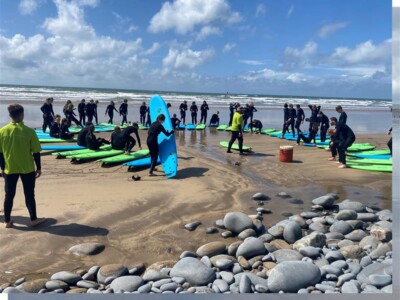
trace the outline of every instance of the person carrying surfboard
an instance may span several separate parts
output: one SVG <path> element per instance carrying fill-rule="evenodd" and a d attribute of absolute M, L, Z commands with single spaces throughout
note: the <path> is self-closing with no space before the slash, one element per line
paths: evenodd
<path fill-rule="evenodd" d="M 153 173 L 157 164 L 157 163 L 159 152 L 158 137 L 160 133 L 164 133 L 167 137 L 173 134 L 174 132 L 173 130 L 169 131 L 169 132 L 165 130 L 164 126 L 161 124 L 163 124 L 165 120 L 165 116 L 164 114 L 160 114 L 157 118 L 155 122 L 152 123 L 148 131 L 147 145 L 150 152 L 151 160 L 151 164 L 149 172 L 149 176 L 157 176 L 157 175 Z"/>
<path fill-rule="evenodd" d="M 231 140 L 229 141 L 227 153 L 232 153 L 231 148 L 234 142 L 235 142 L 238 138 L 240 155 L 244 155 L 243 148 L 243 127 L 244 125 L 243 116 L 245 109 L 242 107 L 237 107 L 237 109 L 234 115 L 233 116 L 231 128 Z"/>

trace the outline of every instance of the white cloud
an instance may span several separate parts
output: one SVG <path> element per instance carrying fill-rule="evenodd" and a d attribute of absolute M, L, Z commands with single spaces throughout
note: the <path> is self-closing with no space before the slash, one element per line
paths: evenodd
<path fill-rule="evenodd" d="M 222 51 L 223 53 L 227 53 L 229 52 L 237 46 L 235 43 L 228 43 L 226 44 L 225 44 L 223 49 Z"/>
<path fill-rule="evenodd" d="M 304 83 L 310 81 L 310 77 L 304 74 L 298 73 L 293 73 L 282 71 L 277 71 L 270 69 L 266 68 L 261 70 L 255 71 L 251 71 L 246 74 L 241 76 L 241 78 L 247 81 L 265 81 L 271 83 L 296 83 L 296 84 L 300 83 Z"/>
<path fill-rule="evenodd" d="M 120 30 L 126 32 L 124 33 L 129 33 L 137 31 L 139 28 L 138 26 L 131 24 L 131 18 L 127 17 L 124 17 L 119 14 L 115 12 L 112 12 L 112 13 L 116 19 L 118 25 L 114 26 L 114 30 Z"/>
<path fill-rule="evenodd" d="M 289 18 L 290 18 L 292 14 L 294 11 L 294 5 L 291 5 L 287 13 L 286 17 Z"/>
<path fill-rule="evenodd" d="M 130 25 L 126 31 L 127 32 L 129 33 L 137 31 L 139 28 L 139 27 L 134 25 Z"/>
<path fill-rule="evenodd" d="M 196 39 L 197 41 L 201 41 L 205 39 L 209 36 L 212 35 L 221 35 L 222 33 L 221 29 L 217 28 L 219 27 L 209 26 L 203 26 L 201 30 L 197 35 Z"/>
<path fill-rule="evenodd" d="M 39 5 L 39 0 L 21 0 L 18 7 L 21 14 L 24 15 L 28 15 L 32 14 L 38 9 Z"/>
<path fill-rule="evenodd" d="M 180 51 L 176 49 L 170 49 L 168 54 L 163 60 L 163 65 L 166 70 L 175 69 L 192 69 L 209 61 L 214 57 L 215 53 L 214 49 L 206 49 L 202 51 L 194 51 L 190 49 L 185 49 L 187 50 Z"/>
<path fill-rule="evenodd" d="M 142 53 L 145 55 L 150 55 L 158 51 L 161 47 L 161 46 L 158 42 L 154 42 L 156 43 L 153 43 L 152 47 Z"/>
<path fill-rule="evenodd" d="M 219 23 L 227 25 L 240 22 L 242 18 L 238 12 L 232 12 L 229 3 L 225 0 L 174 0 L 174 2 L 165 2 L 159 12 L 150 20 L 149 31 L 153 33 L 158 33 L 170 30 L 174 30 L 179 34 L 183 35 L 193 31 L 196 26 L 205 26 L 215 23 Z"/>
<path fill-rule="evenodd" d="M 264 4 L 261 3 L 257 5 L 256 12 L 256 17 L 262 16 L 265 15 L 266 12 L 266 8 Z"/>
<path fill-rule="evenodd" d="M 255 60 L 239 60 L 239 63 L 241 63 L 254 66 L 260 65 L 264 65 L 265 63 L 261 61 Z"/>
<path fill-rule="evenodd" d="M 319 29 L 317 35 L 321 38 L 325 38 L 331 35 L 341 29 L 347 28 L 348 24 L 347 22 L 339 22 L 341 23 L 328 24 Z"/>
<path fill-rule="evenodd" d="M 302 49 L 287 47 L 284 52 L 284 62 L 286 67 L 291 67 L 304 66 L 311 65 L 317 54 L 318 46 L 318 44 L 312 41 L 309 41 Z"/>

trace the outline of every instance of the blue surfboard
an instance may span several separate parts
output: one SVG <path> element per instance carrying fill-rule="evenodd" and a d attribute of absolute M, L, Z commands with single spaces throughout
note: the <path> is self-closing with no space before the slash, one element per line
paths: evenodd
<path fill-rule="evenodd" d="M 150 157 L 146 157 L 146 158 L 139 159 L 125 163 L 124 165 L 126 166 L 133 167 L 141 167 L 150 166 L 151 164 L 151 159 Z M 157 164 L 161 164 L 160 159 L 158 159 Z"/>
<path fill-rule="evenodd" d="M 391 159 L 391 155 L 371 155 L 355 154 L 357 155 L 353 155 L 358 158 L 377 159 L 387 160 Z"/>
<path fill-rule="evenodd" d="M 171 178 L 175 176 L 177 172 L 178 161 L 176 144 L 174 134 L 168 137 L 161 132 L 158 137 L 159 151 L 159 155 L 162 166 L 164 171 L 167 178 Z M 149 108 L 150 106 L 150 110 L 151 122 L 155 122 L 157 118 L 160 114 L 165 114 L 165 121 L 163 124 L 165 130 L 169 131 L 173 130 L 172 124 L 169 112 L 165 102 L 161 96 L 156 95 L 151 98 Z"/>
<path fill-rule="evenodd" d="M 186 127 L 187 130 L 195 130 L 196 128 L 197 127 L 193 124 L 187 124 Z"/>
<path fill-rule="evenodd" d="M 185 130 L 185 125 L 180 123 L 178 127 L 179 130 Z"/>
<path fill-rule="evenodd" d="M 85 147 L 77 145 L 44 145 L 40 147 L 43 149 L 41 150 L 56 151 L 71 151 L 76 150 L 85 149 Z"/>

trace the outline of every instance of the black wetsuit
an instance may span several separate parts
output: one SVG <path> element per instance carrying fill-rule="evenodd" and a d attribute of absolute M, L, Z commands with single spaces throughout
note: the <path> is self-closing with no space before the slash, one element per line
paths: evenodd
<path fill-rule="evenodd" d="M 340 114 L 338 122 L 344 124 L 348 123 L 347 122 L 347 116 L 346 112 L 342 111 Z"/>
<path fill-rule="evenodd" d="M 131 133 L 135 133 L 135 134 L 137 138 L 139 147 L 141 147 L 141 143 L 137 128 L 131 126 L 126 127 L 123 131 L 116 133 L 116 132 L 112 134 L 111 140 L 112 148 L 116 150 L 124 150 L 128 152 L 130 152 L 132 148 L 136 145 L 136 141 L 131 135 Z"/>
<path fill-rule="evenodd" d="M 254 128 L 256 133 L 258 131 L 260 134 L 263 126 L 261 122 L 262 121 L 256 120 L 255 121 L 250 123 L 249 126 L 249 127 L 252 133 Z"/>
<path fill-rule="evenodd" d="M 115 105 L 109 104 L 106 109 L 106 115 L 108 112 L 109 119 L 108 123 L 110 124 L 114 124 L 113 123 L 114 109 L 117 113 L 118 112 L 116 108 L 115 109 Z"/>
<path fill-rule="evenodd" d="M 41 108 L 41 110 L 43 114 L 43 123 L 42 127 L 43 133 L 45 133 L 48 126 L 50 128 L 52 123 L 54 119 L 54 113 L 53 109 L 52 104 L 44 103 Z"/>
<path fill-rule="evenodd" d="M 253 120 L 254 111 L 255 112 L 257 112 L 257 110 L 254 106 L 250 106 L 246 105 L 247 114 L 246 112 L 247 118 L 244 118 L 244 125 L 248 124 L 247 123 L 248 118 L 249 120 L 249 124 L 251 124 Z"/>
<path fill-rule="evenodd" d="M 66 117 L 68 120 L 68 127 L 71 126 L 72 121 L 78 126 L 82 127 L 82 125 L 77 118 L 75 118 L 76 115 L 74 111 L 72 110 L 67 110 L 69 109 L 65 110 L 64 109 L 64 113 Z"/>
<path fill-rule="evenodd" d="M 330 125 L 329 118 L 325 115 L 323 115 L 320 119 L 320 138 L 321 142 L 325 142 L 326 140 L 326 134 L 328 129 Z"/>
<path fill-rule="evenodd" d="M 197 105 L 193 104 L 194 105 L 191 105 L 190 109 L 191 113 L 192 123 L 196 125 L 197 123 L 197 115 L 198 109 Z"/>
<path fill-rule="evenodd" d="M 145 105 L 141 105 L 139 110 L 140 116 L 140 121 L 141 125 L 143 125 L 144 126 L 146 122 L 146 118 L 147 106 Z"/>
<path fill-rule="evenodd" d="M 284 115 L 284 120 L 282 132 L 282 137 L 283 139 L 284 135 L 286 132 L 287 130 L 289 133 L 288 126 L 287 122 L 289 118 L 289 108 L 285 108 L 283 109 Z"/>
<path fill-rule="evenodd" d="M 86 114 L 86 104 L 81 102 L 78 106 L 79 122 L 84 125 L 86 124 L 85 117 L 86 117 L 85 112 Z"/>
<path fill-rule="evenodd" d="M 173 118 L 175 117 L 171 118 L 171 121 L 173 129 L 177 129 L 179 125 L 180 121 L 178 118 Z"/>
<path fill-rule="evenodd" d="M 104 144 L 110 144 L 110 142 L 102 138 L 95 138 L 97 137 L 93 134 L 90 134 L 88 131 L 85 137 L 86 146 L 91 150 L 97 150 Z"/>
<path fill-rule="evenodd" d="M 284 129 L 282 134 L 283 136 L 286 132 L 286 130 L 289 131 L 289 125 L 292 131 L 293 137 L 295 137 L 295 128 L 296 110 L 293 108 L 288 108 L 288 118 L 286 122 L 286 126 L 284 126 Z"/>
<path fill-rule="evenodd" d="M 388 147 L 390 151 L 390 155 L 392 156 L 392 137 L 391 137 L 387 144 Z M 391 133 L 392 132 L 392 128 L 390 128 L 389 133 Z"/>
<path fill-rule="evenodd" d="M 181 103 L 179 107 L 181 119 L 183 124 L 185 125 L 186 123 L 186 112 L 188 108 L 187 104 L 183 103 Z"/>
<path fill-rule="evenodd" d="M 318 114 L 320 110 L 321 106 L 318 106 L 316 110 L 313 110 L 313 106 L 311 105 L 309 105 L 309 107 L 311 111 L 310 124 L 309 130 L 310 132 L 313 124 L 314 123 L 318 123 Z"/>
<path fill-rule="evenodd" d="M 147 107 L 147 119 L 145 125 L 145 126 L 150 127 L 151 123 L 150 109 L 151 108 Z"/>
<path fill-rule="evenodd" d="M 121 104 L 119 108 L 119 112 L 122 117 L 123 117 L 121 125 L 124 125 L 124 123 L 128 123 L 127 119 L 128 109 L 128 104 L 124 102 L 124 103 Z"/>
<path fill-rule="evenodd" d="M 90 103 L 86 104 L 86 108 L 87 122 L 88 122 L 92 123 L 94 115 L 95 115 L 95 105 L 96 104 L 88 102 Z"/>
<path fill-rule="evenodd" d="M 298 108 L 296 112 L 296 116 L 295 129 L 296 129 L 298 134 L 302 132 L 300 128 L 302 122 L 304 121 L 305 117 L 304 110 L 302 108 Z"/>
<path fill-rule="evenodd" d="M 84 128 L 78 133 L 77 140 L 77 145 L 85 147 L 87 147 L 86 140 L 86 136 L 88 132 L 88 128 L 86 128 L 88 127 Z"/>
<path fill-rule="evenodd" d="M 151 165 L 149 173 L 151 174 L 154 170 L 155 167 L 157 163 L 159 151 L 158 140 L 158 136 L 161 132 L 165 134 L 166 136 L 170 136 L 173 132 L 174 131 L 167 132 L 162 124 L 156 121 L 152 123 L 148 131 L 147 145 L 150 152 L 151 160 Z"/>
<path fill-rule="evenodd" d="M 209 108 L 208 104 L 202 104 L 200 108 L 201 114 L 200 124 L 204 123 L 205 125 L 207 121 L 207 112 L 209 109 Z"/>
<path fill-rule="evenodd" d="M 309 133 L 308 137 L 307 137 L 302 133 L 299 134 L 297 138 L 297 144 L 301 143 L 300 142 L 300 140 L 302 140 L 306 143 L 311 143 L 313 141 L 315 143 L 316 143 L 315 138 L 317 134 L 318 130 L 319 129 L 311 129 Z"/>
<path fill-rule="evenodd" d="M 235 110 L 235 106 L 231 103 L 229 106 L 230 113 L 229 118 L 229 126 L 233 125 L 232 124 L 233 114 L 234 116 Z"/>
<path fill-rule="evenodd" d="M 346 157 L 345 153 L 349 147 L 353 144 L 356 138 L 354 133 L 350 127 L 347 125 L 339 122 L 336 124 L 335 143 L 337 143 L 337 148 L 339 156 L 339 162 L 343 164 L 346 164 Z"/>
<path fill-rule="evenodd" d="M 59 138 L 60 134 L 60 125 L 58 123 L 54 122 L 53 121 L 50 127 L 50 131 L 49 135 L 54 138 Z"/>
<path fill-rule="evenodd" d="M 97 105 L 98 104 L 94 103 L 94 113 L 95 123 L 98 124 L 99 124 L 98 121 L 98 116 Z"/>
<path fill-rule="evenodd" d="M 73 134 L 69 132 L 69 126 L 64 124 L 65 125 L 61 125 L 59 136 L 60 139 L 68 140 L 73 138 Z"/>
<path fill-rule="evenodd" d="M 218 114 L 213 114 L 210 120 L 210 125 L 212 124 L 216 124 L 214 125 L 219 126 L 219 118 Z"/>

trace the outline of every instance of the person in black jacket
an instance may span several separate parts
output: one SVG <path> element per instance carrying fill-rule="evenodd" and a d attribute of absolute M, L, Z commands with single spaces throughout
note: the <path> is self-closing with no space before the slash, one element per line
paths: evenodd
<path fill-rule="evenodd" d="M 206 124 L 207 120 L 207 112 L 209 109 L 209 107 L 206 101 L 203 101 L 203 103 L 200 108 L 201 114 L 200 124 Z"/>
<path fill-rule="evenodd" d="M 140 115 L 140 124 L 144 126 L 145 126 L 146 121 L 146 117 L 147 107 L 145 102 L 144 101 L 140 107 L 139 111 Z"/>
<path fill-rule="evenodd" d="M 178 119 L 176 114 L 173 114 L 173 118 L 172 116 L 171 121 L 173 129 L 175 129 L 179 128 L 179 125 L 181 121 Z"/>
<path fill-rule="evenodd" d="M 193 101 L 191 106 L 190 109 L 192 121 L 192 124 L 197 125 L 197 118 L 198 108 L 195 102 L 196 101 Z"/>
<path fill-rule="evenodd" d="M 347 115 L 345 111 L 343 110 L 342 106 L 338 105 L 337 107 L 336 105 L 336 111 L 340 114 L 338 123 L 346 124 L 347 122 Z"/>
<path fill-rule="evenodd" d="M 295 135 L 295 129 L 296 111 L 293 107 L 293 104 L 289 104 L 288 111 L 288 118 L 286 122 L 286 126 L 284 126 L 284 129 L 282 135 L 284 137 L 286 130 L 289 131 L 289 126 L 290 126 L 292 133 L 294 139 Z"/>
<path fill-rule="evenodd" d="M 296 116 L 295 129 L 297 130 L 297 134 L 303 133 L 302 132 L 300 128 L 300 125 L 304 123 L 305 117 L 304 111 L 300 106 L 298 103 L 296 106 Z"/>
<path fill-rule="evenodd" d="M 325 142 L 326 140 L 326 134 L 328 129 L 330 125 L 329 119 L 321 110 L 318 114 L 318 118 L 320 123 L 320 138 L 321 142 Z"/>
<path fill-rule="evenodd" d="M 249 123 L 252 123 L 254 114 L 254 112 L 257 112 L 257 110 L 254 106 L 254 104 L 255 103 L 251 102 L 247 104 L 246 104 L 245 108 L 245 112 L 243 117 L 244 121 L 244 126 L 246 126 L 249 120 Z"/>
<path fill-rule="evenodd" d="M 314 122 L 308 136 L 307 137 L 302 133 L 299 134 L 297 138 L 296 145 L 300 145 L 300 140 L 302 140 L 306 143 L 310 143 L 313 141 L 315 145 L 316 143 L 316 137 L 318 130 L 318 123 L 316 122 Z"/>
<path fill-rule="evenodd" d="M 67 118 L 63 118 L 61 121 L 59 137 L 61 139 L 68 140 L 72 139 L 74 134 L 69 132 L 69 122 Z"/>
<path fill-rule="evenodd" d="M 92 124 L 87 127 L 88 130 L 85 139 L 86 143 L 86 147 L 90 149 L 91 150 L 99 150 L 100 147 L 104 144 L 110 144 L 110 142 L 102 138 L 97 138 L 94 133 L 95 128 L 93 124 Z"/>
<path fill-rule="evenodd" d="M 93 118 L 95 114 L 95 104 L 93 99 L 91 99 L 86 105 L 86 112 L 87 120 L 86 125 L 87 123 L 91 123 L 93 122 Z"/>
<path fill-rule="evenodd" d="M 336 126 L 335 139 L 335 141 L 334 141 L 337 145 L 337 149 L 339 156 L 339 164 L 340 162 L 339 168 L 345 168 L 347 167 L 346 162 L 346 152 L 349 147 L 353 144 L 356 138 L 354 133 L 351 128 L 347 125 L 343 123 L 338 122 L 336 117 L 331 117 L 330 120 L 330 125 L 332 126 Z"/>
<path fill-rule="evenodd" d="M 98 118 L 98 112 L 97 110 L 99 102 L 97 99 L 94 103 L 94 116 L 96 125 L 99 125 Z"/>
<path fill-rule="evenodd" d="M 125 154 L 129 154 L 132 149 L 136 144 L 136 140 L 130 135 L 134 132 L 138 141 L 139 148 L 142 149 L 141 144 L 140 137 L 138 133 L 138 124 L 133 122 L 132 126 L 128 126 L 128 127 L 121 131 L 115 131 L 112 135 L 111 141 L 112 147 L 113 149 L 118 150 L 124 150 Z"/>
<path fill-rule="evenodd" d="M 253 120 L 249 125 L 249 127 L 251 131 L 252 134 L 253 132 L 254 129 L 254 132 L 260 134 L 262 130 L 263 126 L 262 122 L 259 120 L 253 119 Z"/>
<path fill-rule="evenodd" d="M 113 120 L 114 112 L 115 110 L 118 114 L 118 110 L 115 108 L 115 104 L 114 101 L 110 101 L 110 103 L 107 107 L 105 113 L 106 116 L 108 113 L 109 119 L 108 123 L 111 124 L 113 124 Z"/>
<path fill-rule="evenodd" d="M 164 133 L 167 137 L 173 134 L 175 132 L 172 130 L 168 132 L 167 132 L 162 124 L 163 124 L 165 120 L 165 116 L 164 114 L 160 114 L 157 118 L 155 122 L 152 123 L 148 131 L 147 145 L 150 152 L 151 160 L 151 164 L 149 172 L 149 176 L 158 176 L 152 172 L 157 169 L 155 169 L 155 167 L 157 163 L 159 151 L 158 138 L 159 133 Z"/>
<path fill-rule="evenodd" d="M 391 137 L 387 144 L 388 147 L 390 151 L 390 155 L 392 156 L 392 137 Z M 390 128 L 387 134 L 390 135 L 392 131 L 392 128 Z"/>
<path fill-rule="evenodd" d="M 309 130 L 311 131 L 312 126 L 314 122 L 317 122 L 318 124 L 318 114 L 321 108 L 321 106 L 312 105 L 308 105 L 311 111 L 311 117 L 309 118 L 310 120 Z"/>
<path fill-rule="evenodd" d="M 240 104 L 236 102 L 232 102 L 231 104 L 230 102 L 229 109 L 230 113 L 229 118 L 229 128 L 232 124 L 233 116 L 236 111 L 237 108 L 240 107 Z"/>
<path fill-rule="evenodd" d="M 186 100 L 182 103 L 181 103 L 179 107 L 181 119 L 183 124 L 186 125 L 186 112 L 188 109 L 187 102 Z"/>
<path fill-rule="evenodd" d="M 289 113 L 288 104 L 286 103 L 285 102 L 283 111 L 284 113 L 284 121 L 283 126 L 281 139 L 285 138 L 284 137 L 284 133 L 286 133 L 286 131 L 290 131 L 288 129 L 288 123 L 287 123 L 289 119 Z"/>
<path fill-rule="evenodd" d="M 212 115 L 210 120 L 209 127 L 212 126 L 218 127 L 219 125 L 220 118 L 219 117 L 219 111 L 216 112 L 216 113 Z"/>
<path fill-rule="evenodd" d="M 86 125 L 86 127 L 80 130 L 77 137 L 77 145 L 84 147 L 87 147 L 86 138 L 86 136 L 88 132 L 88 127 L 94 123 L 90 122 L 87 122 Z"/>
<path fill-rule="evenodd" d="M 128 100 L 126 99 L 124 99 L 123 104 L 122 102 L 119 108 L 120 117 L 121 116 L 123 117 L 121 125 L 122 126 L 125 124 L 123 123 L 128 123 L 127 119 L 128 109 L 128 103 L 127 105 Z"/>
<path fill-rule="evenodd" d="M 55 115 L 54 119 L 50 127 L 50 131 L 49 135 L 54 138 L 59 138 L 60 132 L 60 126 L 61 116 L 57 114 L 58 115 Z"/>
<path fill-rule="evenodd" d="M 53 101 L 53 98 L 47 98 L 41 108 L 41 110 L 43 114 L 43 124 L 42 129 L 44 134 L 49 126 L 49 129 L 54 119 L 54 113 L 52 105 Z"/>
<path fill-rule="evenodd" d="M 86 123 L 86 106 L 85 99 L 82 99 L 80 104 L 78 106 L 79 122 L 83 125 L 87 124 Z"/>

